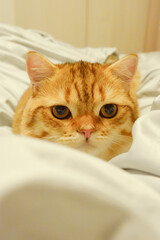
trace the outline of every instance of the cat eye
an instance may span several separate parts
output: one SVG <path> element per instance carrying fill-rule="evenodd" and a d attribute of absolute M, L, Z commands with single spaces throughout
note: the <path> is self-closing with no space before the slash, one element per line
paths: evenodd
<path fill-rule="evenodd" d="M 118 106 L 115 104 L 107 104 L 103 106 L 102 107 L 100 110 L 100 116 L 104 118 L 112 118 L 117 114 L 118 110 Z"/>
<path fill-rule="evenodd" d="M 68 107 L 61 105 L 57 105 L 52 107 L 51 106 L 51 110 L 52 114 L 55 118 L 63 120 L 64 119 L 69 119 L 67 118 L 71 117 L 71 113 L 69 109 L 68 108 Z"/>

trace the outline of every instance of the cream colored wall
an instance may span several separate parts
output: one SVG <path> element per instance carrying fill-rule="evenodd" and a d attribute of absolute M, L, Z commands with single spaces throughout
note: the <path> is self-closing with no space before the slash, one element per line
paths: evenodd
<path fill-rule="evenodd" d="M 106 43 L 110 46 L 117 46 L 120 51 L 126 52 L 130 52 L 141 51 L 143 48 L 145 37 L 145 31 L 147 22 L 148 6 L 149 0 L 105 0 L 89 0 L 89 4 L 88 29 L 87 35 L 88 43 L 93 46 L 103 45 Z"/>
<path fill-rule="evenodd" d="M 3 22 L 15 24 L 25 28 L 38 29 L 49 33 L 58 39 L 79 47 L 90 46 L 97 47 L 106 46 L 114 46 L 118 48 L 119 52 L 134 52 L 160 50 L 160 0 L 82 0 L 0 0 L 0 21 Z"/>
<path fill-rule="evenodd" d="M 151 0 L 149 6 L 148 20 L 147 25 L 146 34 L 146 38 L 144 46 L 144 50 L 147 51 L 160 50 L 160 0 Z"/>
<path fill-rule="evenodd" d="M 14 4 L 14 0 L 0 0 L 0 22 L 8 23 L 9 24 L 13 24 L 15 23 L 15 19 L 14 16 L 15 18 Z"/>
<path fill-rule="evenodd" d="M 85 36 L 86 14 L 86 0 L 15 0 L 15 8 L 16 16 L 15 14 L 16 23 L 21 26 L 27 28 L 33 28 L 40 29 L 47 32 L 51 33 L 55 38 L 65 41 L 78 46 L 85 46 Z"/>

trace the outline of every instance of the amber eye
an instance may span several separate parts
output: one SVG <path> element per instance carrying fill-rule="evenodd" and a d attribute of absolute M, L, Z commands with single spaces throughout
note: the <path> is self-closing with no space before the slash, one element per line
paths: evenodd
<path fill-rule="evenodd" d="M 118 110 L 118 108 L 116 104 L 107 104 L 103 106 L 102 107 L 100 110 L 100 116 L 104 118 L 112 118 L 117 114 Z"/>
<path fill-rule="evenodd" d="M 63 120 L 64 119 L 68 119 L 71 115 L 71 113 L 69 109 L 68 108 L 68 107 L 60 105 L 55 106 L 51 107 L 51 111 L 53 115 L 55 118 Z"/>

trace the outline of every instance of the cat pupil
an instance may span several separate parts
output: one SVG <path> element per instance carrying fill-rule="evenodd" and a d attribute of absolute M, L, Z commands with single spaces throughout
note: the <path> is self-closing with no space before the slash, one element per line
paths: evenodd
<path fill-rule="evenodd" d="M 66 109 L 66 107 L 64 106 L 56 106 L 56 110 L 57 114 L 62 115 L 65 113 Z"/>
<path fill-rule="evenodd" d="M 114 105 L 112 104 L 108 104 L 104 106 L 105 110 L 105 112 L 109 115 L 111 115 L 114 111 Z"/>

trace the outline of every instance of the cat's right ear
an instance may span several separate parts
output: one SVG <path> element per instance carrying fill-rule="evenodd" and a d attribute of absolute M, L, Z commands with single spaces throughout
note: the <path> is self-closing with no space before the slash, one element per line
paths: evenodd
<path fill-rule="evenodd" d="M 138 60 L 138 56 L 135 54 L 128 54 L 128 55 L 117 61 L 108 67 L 107 70 L 110 70 L 112 74 L 119 78 L 127 84 L 129 85 L 132 81 L 133 78 L 136 72 L 137 68 Z"/>
<path fill-rule="evenodd" d="M 31 51 L 27 53 L 26 63 L 27 65 L 27 71 L 32 84 L 32 87 L 35 91 L 36 87 L 41 80 L 48 79 L 53 76 L 57 68 L 57 67 L 48 60 L 43 56 L 40 54 L 36 52 Z"/>

